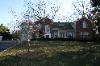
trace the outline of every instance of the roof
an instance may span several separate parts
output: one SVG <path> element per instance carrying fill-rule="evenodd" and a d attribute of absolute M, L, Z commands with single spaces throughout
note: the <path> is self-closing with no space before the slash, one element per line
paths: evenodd
<path fill-rule="evenodd" d="M 53 28 L 58 28 L 62 30 L 71 29 L 75 29 L 73 27 L 74 23 L 72 22 L 54 22 L 53 25 L 52 29 Z"/>
<path fill-rule="evenodd" d="M 50 19 L 46 17 L 47 18 L 43 18 L 33 23 L 38 24 L 40 23 L 41 24 L 52 24 L 53 21 Z"/>
<path fill-rule="evenodd" d="M 21 23 L 21 25 L 27 25 L 28 24 L 33 25 L 33 22 L 30 20 L 22 20 Z"/>
<path fill-rule="evenodd" d="M 85 20 L 85 21 L 93 23 L 92 22 L 92 20 L 87 18 L 83 16 L 83 17 L 77 20 L 77 22 L 81 22 Z"/>

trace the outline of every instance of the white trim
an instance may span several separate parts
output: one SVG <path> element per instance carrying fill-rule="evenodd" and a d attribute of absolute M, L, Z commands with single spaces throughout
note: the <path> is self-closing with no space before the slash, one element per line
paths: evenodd
<path fill-rule="evenodd" d="M 48 38 L 52 38 L 51 37 L 51 33 L 47 34 L 45 34 L 44 33 L 44 38 L 47 38 L 47 35 L 48 35 Z"/>

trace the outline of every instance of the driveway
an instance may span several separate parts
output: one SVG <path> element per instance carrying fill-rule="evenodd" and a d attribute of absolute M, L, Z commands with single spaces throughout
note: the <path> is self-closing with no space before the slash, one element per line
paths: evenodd
<path fill-rule="evenodd" d="M 18 43 L 16 41 L 0 41 L 0 52 L 6 50 L 6 49 L 14 46 Z"/>

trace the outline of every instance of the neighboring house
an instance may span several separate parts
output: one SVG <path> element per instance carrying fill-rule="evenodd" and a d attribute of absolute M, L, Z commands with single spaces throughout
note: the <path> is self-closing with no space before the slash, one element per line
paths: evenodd
<path fill-rule="evenodd" d="M 32 40 L 32 34 L 33 30 L 32 32 L 33 28 L 33 25 L 31 20 L 23 20 L 20 26 L 20 30 L 21 28 L 20 33 L 20 40 L 23 41 L 30 41 L 31 38 Z"/>
<path fill-rule="evenodd" d="M 74 25 L 76 25 L 72 22 L 55 22 L 53 23 L 52 32 L 52 38 L 66 38 L 70 39 L 75 38 L 75 30 Z"/>
<path fill-rule="evenodd" d="M 0 41 L 2 41 L 3 36 L 0 35 Z"/>
<path fill-rule="evenodd" d="M 83 17 L 76 22 L 76 39 L 81 40 L 79 39 L 83 40 L 92 39 L 92 31 L 93 33 L 92 28 L 92 21 L 86 18 L 87 17 Z"/>

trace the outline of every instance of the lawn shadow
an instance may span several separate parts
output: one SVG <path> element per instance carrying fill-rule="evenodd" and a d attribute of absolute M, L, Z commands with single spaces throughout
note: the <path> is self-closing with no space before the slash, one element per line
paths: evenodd
<path fill-rule="evenodd" d="M 94 56 L 85 52 L 58 52 L 56 53 L 55 53 L 51 55 L 39 56 L 35 58 L 22 57 L 14 56 L 6 56 L 5 59 L 1 60 L 0 62 L 0 66 L 93 66 L 93 64 L 97 63 L 95 62 L 94 61 Z"/>

